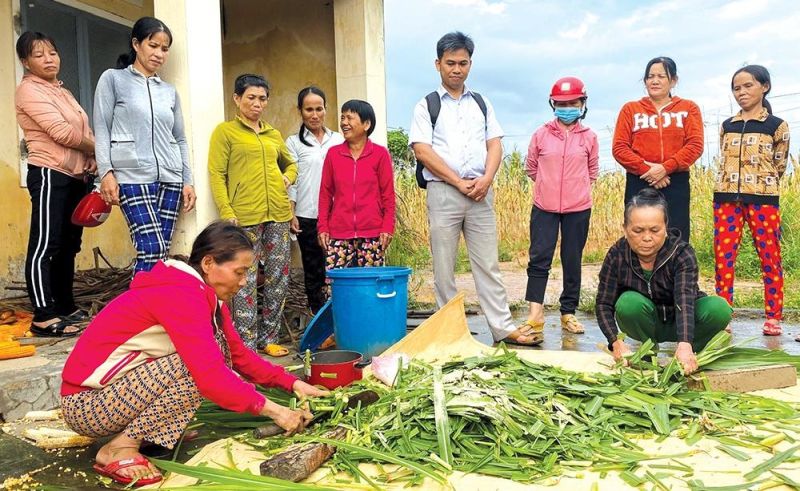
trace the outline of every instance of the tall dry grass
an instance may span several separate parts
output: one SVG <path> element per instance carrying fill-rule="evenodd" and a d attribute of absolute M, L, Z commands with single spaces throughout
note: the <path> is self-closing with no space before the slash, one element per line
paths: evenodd
<path fill-rule="evenodd" d="M 529 224 L 533 187 L 524 171 L 523 158 L 517 151 L 505 157 L 494 184 L 495 204 L 499 241 L 499 254 L 502 260 L 516 260 L 522 265 L 527 264 L 527 251 L 529 243 Z M 430 268 L 430 254 L 425 192 L 416 186 L 412 168 L 400 165 L 396 170 L 396 189 L 398 204 L 398 226 L 388 259 L 391 264 L 406 264 L 417 270 Z M 589 235 L 584 254 L 585 262 L 601 262 L 609 247 L 622 235 L 622 219 L 625 176 L 621 171 L 602 173 L 592 189 L 593 203 Z M 712 245 L 713 235 L 712 200 L 714 182 L 713 169 L 695 166 L 691 176 L 692 244 L 696 250 L 703 274 L 712 275 L 714 269 Z M 787 278 L 800 266 L 800 179 L 795 172 L 784 177 L 782 184 L 781 206 L 783 221 L 783 260 Z M 760 266 L 747 231 L 737 264 L 737 276 L 749 278 L 760 278 Z M 460 270 L 468 269 L 466 254 L 462 252 L 459 263 Z"/>

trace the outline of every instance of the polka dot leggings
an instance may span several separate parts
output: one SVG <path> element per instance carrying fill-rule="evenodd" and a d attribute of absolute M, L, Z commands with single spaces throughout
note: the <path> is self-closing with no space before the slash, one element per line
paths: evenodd
<path fill-rule="evenodd" d="M 780 207 L 773 205 L 746 204 L 739 202 L 728 202 L 720 203 L 714 202 L 714 239 L 716 292 L 733 306 L 734 280 L 734 267 L 742 235 L 745 219 L 750 229 L 756 250 L 760 259 L 764 284 L 765 312 L 767 319 L 781 320 L 782 316 L 784 292 L 780 245 L 781 231 Z"/>

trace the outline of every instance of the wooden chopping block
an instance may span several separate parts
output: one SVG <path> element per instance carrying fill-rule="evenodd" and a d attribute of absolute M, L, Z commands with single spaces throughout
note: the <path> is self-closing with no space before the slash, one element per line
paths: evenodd
<path fill-rule="evenodd" d="M 336 447 L 323 443 L 313 443 L 309 444 L 297 444 L 263 462 L 260 466 L 260 474 L 266 476 L 297 482 L 302 481 L 315 471 L 336 452 Z M 324 436 L 330 439 L 343 439 L 346 435 L 348 430 L 340 426 L 328 432 Z"/>
<path fill-rule="evenodd" d="M 741 393 L 769 389 L 776 389 L 794 386 L 797 384 L 797 371 L 793 365 L 783 364 L 726 370 L 702 371 L 690 376 L 688 380 L 688 387 L 693 390 L 706 390 Z"/>

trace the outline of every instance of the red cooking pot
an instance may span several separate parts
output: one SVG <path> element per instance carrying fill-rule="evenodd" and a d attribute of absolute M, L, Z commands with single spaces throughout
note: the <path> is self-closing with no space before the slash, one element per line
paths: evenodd
<path fill-rule="evenodd" d="M 362 379 L 362 369 L 371 363 L 371 360 L 364 361 L 361 353 L 355 351 L 339 350 L 317 352 L 311 355 L 310 373 L 306 374 L 308 383 L 325 387 L 331 389 L 348 385 L 355 381 Z"/>

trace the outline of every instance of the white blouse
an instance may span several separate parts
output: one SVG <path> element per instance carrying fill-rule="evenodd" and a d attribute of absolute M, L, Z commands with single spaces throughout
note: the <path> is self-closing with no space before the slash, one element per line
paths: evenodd
<path fill-rule="evenodd" d="M 307 128 L 303 127 L 304 137 L 309 146 L 302 143 L 297 134 L 289 136 L 286 141 L 289 152 L 298 164 L 298 175 L 296 181 L 289 189 L 289 199 L 295 203 L 295 215 L 302 218 L 314 219 L 318 218 L 318 211 L 319 193 L 323 164 L 328 151 L 333 146 L 343 143 L 344 139 L 341 134 L 325 128 L 322 144 L 317 139 Z"/>

